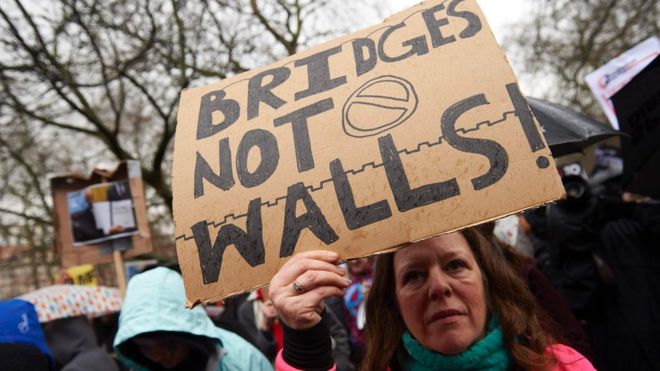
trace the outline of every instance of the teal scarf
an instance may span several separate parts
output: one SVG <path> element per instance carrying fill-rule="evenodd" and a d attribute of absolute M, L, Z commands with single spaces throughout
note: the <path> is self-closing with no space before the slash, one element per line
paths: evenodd
<path fill-rule="evenodd" d="M 418 343 L 411 335 L 408 331 L 405 331 L 402 338 L 405 349 L 411 357 L 405 357 L 405 355 L 399 354 L 399 360 L 404 370 L 417 371 L 444 370 L 460 371 L 477 370 L 481 371 L 484 370 L 492 371 L 507 370 L 511 362 L 510 356 L 504 345 L 501 327 L 496 319 L 492 319 L 489 324 L 488 331 L 485 337 L 460 354 L 451 356 L 447 356 L 430 350 Z M 405 359 L 401 359 L 403 355 Z"/>

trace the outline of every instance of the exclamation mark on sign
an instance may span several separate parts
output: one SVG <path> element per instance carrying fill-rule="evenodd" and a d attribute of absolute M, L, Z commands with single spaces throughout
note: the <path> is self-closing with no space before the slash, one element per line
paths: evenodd
<path fill-rule="evenodd" d="M 535 123 L 534 122 L 532 114 L 516 83 L 511 83 L 506 85 L 506 88 L 514 107 L 516 114 L 519 119 L 532 152 L 535 152 L 544 148 L 545 148 L 545 145 Z M 536 163 L 539 168 L 545 169 L 551 164 L 548 158 L 544 156 L 540 156 L 536 159 Z"/>

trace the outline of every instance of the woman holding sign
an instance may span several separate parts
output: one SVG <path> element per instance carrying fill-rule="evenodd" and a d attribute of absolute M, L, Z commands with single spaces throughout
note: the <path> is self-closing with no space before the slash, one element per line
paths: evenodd
<path fill-rule="evenodd" d="M 594 370 L 588 360 L 571 348 L 557 343 L 543 330 L 535 302 L 525 285 L 499 252 L 473 227 L 465 230 L 423 240 L 393 253 L 377 257 L 374 280 L 367 302 L 367 330 L 366 353 L 362 366 L 362 370 L 496 370 L 519 369 L 564 370 Z M 345 272 L 333 264 L 339 258 L 335 252 L 313 251 L 296 255 L 284 265 L 271 281 L 270 295 L 285 326 L 285 345 L 276 362 L 276 368 L 280 370 L 311 369 L 332 369 L 331 345 L 324 322 L 323 298 L 342 294 L 349 283 L 343 276 Z"/>

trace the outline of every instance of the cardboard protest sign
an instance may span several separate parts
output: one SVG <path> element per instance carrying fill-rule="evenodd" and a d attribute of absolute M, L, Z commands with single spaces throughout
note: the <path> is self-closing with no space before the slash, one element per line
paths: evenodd
<path fill-rule="evenodd" d="M 173 177 L 175 231 L 177 250 L 190 304 L 217 300 L 232 294 L 266 285 L 287 258 L 298 252 L 315 249 L 336 250 L 342 259 L 364 256 L 529 208 L 561 197 L 564 192 L 547 145 L 517 85 L 508 62 L 493 37 L 475 0 L 429 1 L 389 18 L 386 22 L 292 56 L 270 66 L 250 71 L 208 86 L 185 90 L 181 95 L 174 152 Z"/>
<path fill-rule="evenodd" d="M 61 254 L 63 267 L 69 267 L 82 264 L 96 264 L 113 262 L 113 256 L 102 252 L 103 247 L 115 244 L 130 248 L 125 254 L 126 258 L 151 252 L 152 248 L 144 198 L 143 185 L 138 161 L 127 161 L 119 164 L 114 171 L 95 169 L 89 177 L 74 174 L 51 179 L 57 234 L 56 244 Z"/>

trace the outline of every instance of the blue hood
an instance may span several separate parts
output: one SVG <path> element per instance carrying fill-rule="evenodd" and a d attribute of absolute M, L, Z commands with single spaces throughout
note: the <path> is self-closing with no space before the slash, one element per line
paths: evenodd
<path fill-rule="evenodd" d="M 160 267 L 135 276 L 129 281 L 119 320 L 119 328 L 114 341 L 115 350 L 123 361 L 134 367 L 138 366 L 119 351 L 118 346 L 136 336 L 141 334 L 158 331 L 179 332 L 216 339 L 220 348 L 221 359 L 218 370 L 272 370 L 272 366 L 260 352 L 240 336 L 215 326 L 201 306 L 191 309 L 185 308 L 186 298 L 182 277 L 175 271 Z"/>
<path fill-rule="evenodd" d="M 13 343 L 29 345 L 35 347 L 49 358 L 52 367 L 54 365 L 53 360 L 46 344 L 44 335 L 35 309 L 33 304 L 24 300 L 18 299 L 9 299 L 11 300 L 0 301 L 0 343 Z"/>

